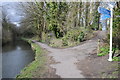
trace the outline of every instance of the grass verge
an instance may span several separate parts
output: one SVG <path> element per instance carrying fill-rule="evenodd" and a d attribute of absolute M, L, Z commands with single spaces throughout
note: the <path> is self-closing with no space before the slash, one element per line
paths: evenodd
<path fill-rule="evenodd" d="M 104 56 L 108 54 L 109 54 L 109 45 L 104 45 L 106 46 L 102 46 L 100 49 L 100 53 L 96 55 L 100 56 Z M 119 49 L 117 48 L 113 48 L 113 52 L 115 49 L 115 54 L 118 54 L 119 53 Z M 113 57 L 113 61 L 120 61 L 120 58 L 118 57 Z"/>
<path fill-rule="evenodd" d="M 104 56 L 109 53 L 109 45 L 105 45 L 101 47 L 100 48 L 100 53 L 96 55 L 100 56 Z"/>
<path fill-rule="evenodd" d="M 35 60 L 23 69 L 19 75 L 18 74 L 16 78 L 18 79 L 21 78 L 31 78 L 42 77 L 43 76 L 46 69 L 45 64 L 46 64 L 46 60 L 47 60 L 45 55 L 48 53 L 40 47 L 40 46 L 35 43 L 31 43 L 33 42 L 29 39 L 21 38 L 24 40 L 30 43 L 32 48 L 35 53 Z"/>

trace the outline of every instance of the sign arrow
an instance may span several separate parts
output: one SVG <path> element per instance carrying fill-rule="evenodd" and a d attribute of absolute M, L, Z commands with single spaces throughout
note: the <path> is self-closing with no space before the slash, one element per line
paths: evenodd
<path fill-rule="evenodd" d="M 112 16 L 107 14 L 103 14 L 100 16 L 100 20 L 104 20 L 111 17 Z"/>
<path fill-rule="evenodd" d="M 102 14 L 105 14 L 110 15 L 111 11 L 102 7 L 98 7 L 98 12 Z"/>

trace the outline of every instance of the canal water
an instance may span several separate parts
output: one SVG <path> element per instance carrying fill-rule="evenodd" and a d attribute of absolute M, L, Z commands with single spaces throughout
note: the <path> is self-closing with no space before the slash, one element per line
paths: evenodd
<path fill-rule="evenodd" d="M 15 78 L 20 72 L 23 68 L 33 61 L 35 56 L 34 57 L 34 53 L 31 48 L 30 44 L 29 44 L 26 42 L 21 40 L 17 40 L 17 41 L 10 43 L 2 47 L 2 78 Z"/>

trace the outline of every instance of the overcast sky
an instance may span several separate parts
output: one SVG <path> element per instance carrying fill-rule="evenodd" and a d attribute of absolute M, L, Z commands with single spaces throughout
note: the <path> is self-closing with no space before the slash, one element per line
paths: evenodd
<path fill-rule="evenodd" d="M 22 18 L 24 18 L 25 15 L 24 14 L 21 8 L 20 7 L 18 2 L 3 2 L 2 5 L 2 9 L 6 14 L 7 15 L 6 18 L 12 23 L 19 27 L 20 26 L 19 23 L 20 22 Z"/>

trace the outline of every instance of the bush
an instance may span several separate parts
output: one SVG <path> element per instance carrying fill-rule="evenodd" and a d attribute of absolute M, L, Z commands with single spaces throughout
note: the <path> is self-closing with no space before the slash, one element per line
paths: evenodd
<path fill-rule="evenodd" d="M 68 31 L 66 35 L 65 34 L 64 38 L 69 40 L 71 41 L 74 41 L 83 40 L 85 35 L 84 32 L 79 29 L 75 29 Z"/>
<path fill-rule="evenodd" d="M 72 43 L 77 42 L 83 42 L 81 41 L 85 40 L 85 32 L 84 34 L 85 30 L 81 28 L 78 29 L 72 29 L 69 31 L 67 33 L 62 39 L 62 42 L 63 46 L 68 46 L 69 44 L 69 42 L 74 42 Z M 83 30 L 83 31 L 82 32 L 82 30 Z"/>
<path fill-rule="evenodd" d="M 62 42 L 63 46 L 68 46 L 68 43 L 66 38 L 62 38 Z"/>
<path fill-rule="evenodd" d="M 81 32 L 78 37 L 78 41 L 80 42 L 84 40 L 84 38 L 85 34 L 82 32 Z"/>

